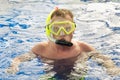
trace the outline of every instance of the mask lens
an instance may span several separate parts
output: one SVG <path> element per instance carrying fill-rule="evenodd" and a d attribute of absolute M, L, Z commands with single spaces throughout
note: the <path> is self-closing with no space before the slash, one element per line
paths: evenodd
<path fill-rule="evenodd" d="M 69 33 L 72 29 L 72 25 L 70 24 L 66 24 L 66 26 L 64 28 L 66 31 L 67 32 Z"/>
<path fill-rule="evenodd" d="M 59 25 L 55 25 L 55 24 L 51 26 L 51 31 L 55 33 L 57 33 L 58 32 L 60 28 Z"/>

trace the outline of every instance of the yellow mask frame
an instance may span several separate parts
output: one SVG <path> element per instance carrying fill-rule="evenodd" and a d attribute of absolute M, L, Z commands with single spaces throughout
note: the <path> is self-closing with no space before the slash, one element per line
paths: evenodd
<path fill-rule="evenodd" d="M 57 22 L 53 22 L 48 26 L 49 28 L 50 33 L 54 34 L 55 35 L 60 35 L 60 32 L 63 31 L 64 31 L 65 34 L 68 35 L 74 31 L 75 29 L 75 23 L 74 23 L 70 21 L 61 21 Z M 57 25 L 57 27 L 53 27 L 55 26 L 53 25 Z M 55 30 L 53 29 L 55 28 Z M 64 26 L 65 25 L 67 26 Z"/>

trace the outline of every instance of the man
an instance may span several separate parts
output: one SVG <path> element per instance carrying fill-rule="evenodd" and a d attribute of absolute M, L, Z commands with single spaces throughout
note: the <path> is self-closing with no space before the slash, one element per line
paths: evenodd
<path fill-rule="evenodd" d="M 57 8 L 51 12 L 48 17 L 46 21 L 46 34 L 49 40 L 49 41 L 44 42 L 40 42 L 40 43 L 34 46 L 30 52 L 17 57 L 13 59 L 13 61 L 10 68 L 7 71 L 7 72 L 12 73 L 14 73 L 18 71 L 19 70 L 18 66 L 20 63 L 21 62 L 30 60 L 37 57 L 44 61 L 45 62 L 53 66 L 52 70 L 56 72 L 56 76 L 57 75 L 61 77 L 64 77 L 64 79 L 68 79 L 69 78 L 65 76 L 68 75 L 72 73 L 71 71 L 72 71 L 76 70 L 74 69 L 75 64 L 77 61 L 82 63 L 84 64 L 86 60 L 90 57 L 94 59 L 108 69 L 108 72 L 112 74 L 115 74 L 120 73 L 120 69 L 115 66 L 113 62 L 113 61 L 109 60 L 111 59 L 103 55 L 98 53 L 95 49 L 85 42 L 72 40 L 73 34 L 75 30 L 76 26 L 76 25 L 73 19 L 73 15 L 69 10 L 65 9 L 59 9 Z M 115 71 L 113 71 L 111 70 L 114 69 Z M 117 73 L 115 72 L 116 71 L 117 71 Z"/>

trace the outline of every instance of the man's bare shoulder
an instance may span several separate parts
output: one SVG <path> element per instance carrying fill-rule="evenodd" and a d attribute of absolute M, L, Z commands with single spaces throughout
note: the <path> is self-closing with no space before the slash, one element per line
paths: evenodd
<path fill-rule="evenodd" d="M 94 48 L 89 44 L 85 42 L 81 41 L 77 41 L 78 45 L 79 45 L 83 52 L 88 52 L 96 50 L 94 49 L 96 48 Z"/>
<path fill-rule="evenodd" d="M 48 42 L 41 42 L 37 44 L 32 48 L 32 52 L 36 54 L 40 54 L 41 53 L 45 50 L 47 45 L 48 45 Z"/>

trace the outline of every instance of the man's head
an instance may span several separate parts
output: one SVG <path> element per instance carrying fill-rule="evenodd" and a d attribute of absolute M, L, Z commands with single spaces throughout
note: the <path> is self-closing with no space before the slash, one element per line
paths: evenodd
<path fill-rule="evenodd" d="M 73 20 L 73 15 L 71 11 L 66 9 L 57 9 L 55 10 L 51 13 L 50 14 L 47 19 L 48 20 L 47 23 L 46 32 L 47 36 L 58 40 L 62 40 L 71 41 L 73 34 L 73 33 L 75 29 L 75 24 Z"/>

